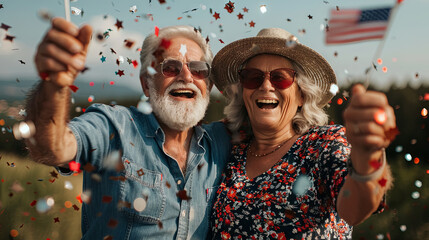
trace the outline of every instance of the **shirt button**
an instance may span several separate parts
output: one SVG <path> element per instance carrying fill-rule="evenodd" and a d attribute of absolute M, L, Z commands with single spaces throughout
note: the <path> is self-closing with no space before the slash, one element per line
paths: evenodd
<path fill-rule="evenodd" d="M 184 209 L 181 214 L 183 218 L 184 217 L 186 216 L 186 213 Z"/>

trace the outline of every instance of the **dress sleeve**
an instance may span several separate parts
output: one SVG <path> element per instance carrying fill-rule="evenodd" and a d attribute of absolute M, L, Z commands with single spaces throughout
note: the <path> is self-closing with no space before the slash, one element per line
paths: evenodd
<path fill-rule="evenodd" d="M 325 133 L 325 140 L 323 144 L 323 151 L 321 155 L 321 160 L 324 164 L 322 169 L 323 175 L 327 184 L 328 188 L 330 192 L 330 197 L 332 201 L 333 206 L 336 206 L 336 203 L 339 192 L 345 181 L 345 179 L 348 173 L 347 166 L 347 159 L 349 158 L 351 150 L 351 146 L 347 141 L 345 134 L 345 128 L 339 125 L 335 125 L 328 128 Z"/>

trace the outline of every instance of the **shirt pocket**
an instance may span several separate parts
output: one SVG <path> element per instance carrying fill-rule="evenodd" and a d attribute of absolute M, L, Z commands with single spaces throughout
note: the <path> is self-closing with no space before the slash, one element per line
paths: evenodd
<path fill-rule="evenodd" d="M 125 180 L 121 182 L 120 197 L 121 202 L 119 204 L 120 210 L 123 214 L 130 215 L 136 220 L 148 224 L 156 224 L 161 221 L 162 216 L 165 210 L 166 200 L 166 195 L 162 186 L 162 174 L 156 171 L 145 169 L 132 161 L 124 157 L 122 159 L 124 166 Z"/>

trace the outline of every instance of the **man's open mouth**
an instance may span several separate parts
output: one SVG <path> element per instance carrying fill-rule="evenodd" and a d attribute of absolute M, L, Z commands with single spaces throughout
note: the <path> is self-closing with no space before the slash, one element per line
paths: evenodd
<path fill-rule="evenodd" d="M 279 103 L 279 101 L 278 100 L 270 99 L 257 99 L 256 102 L 256 104 L 259 108 L 264 109 L 273 109 L 277 107 Z"/>
<path fill-rule="evenodd" d="M 185 89 L 176 89 L 171 91 L 170 90 L 169 94 L 174 97 L 193 98 L 194 98 L 195 94 L 195 92 L 191 90 Z"/>

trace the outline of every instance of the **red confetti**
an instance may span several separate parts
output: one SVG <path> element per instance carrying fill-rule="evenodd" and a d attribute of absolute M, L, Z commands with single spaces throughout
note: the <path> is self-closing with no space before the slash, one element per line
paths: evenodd
<path fill-rule="evenodd" d="M 386 122 L 387 118 L 385 111 L 382 109 L 378 110 L 374 115 L 374 119 L 377 124 L 382 125 Z"/>
<path fill-rule="evenodd" d="M 369 162 L 370 166 L 372 166 L 375 170 L 376 168 L 376 170 L 380 168 L 382 164 L 380 161 L 376 160 L 372 160 Z"/>
<path fill-rule="evenodd" d="M 11 42 L 13 42 L 13 40 L 15 37 L 16 36 L 7 35 L 6 33 L 6 37 L 3 39 Z"/>
<path fill-rule="evenodd" d="M 219 39 L 220 43 L 224 44 L 224 43 L 222 39 Z"/>
<path fill-rule="evenodd" d="M 422 98 L 426 101 L 429 101 L 429 93 L 425 93 L 424 97 Z"/>
<path fill-rule="evenodd" d="M 392 128 L 386 131 L 385 130 L 385 135 L 388 140 L 393 141 L 400 132 L 399 131 L 397 127 L 393 128 Z"/>
<path fill-rule="evenodd" d="M 117 226 L 118 222 L 118 221 L 114 219 L 110 219 L 108 223 L 108 226 L 112 228 L 115 228 Z"/>
<path fill-rule="evenodd" d="M 166 1 L 164 0 L 159 0 L 159 3 L 162 4 L 166 3 Z"/>
<path fill-rule="evenodd" d="M 117 23 L 116 21 L 115 25 L 119 31 L 121 27 L 122 29 L 123 27 L 122 23 L 124 22 L 118 20 L 117 18 Z"/>
<path fill-rule="evenodd" d="M 12 27 L 3 23 L 2 22 L 0 28 L 6 30 L 4 31 L 8 31 L 9 27 L 10 28 Z"/>
<path fill-rule="evenodd" d="M 138 61 L 137 60 L 133 60 L 132 63 L 134 68 L 137 68 L 138 66 Z"/>
<path fill-rule="evenodd" d="M 171 41 L 169 40 L 167 40 L 163 38 L 161 41 L 161 42 L 160 46 L 166 49 L 168 49 L 171 44 Z"/>
<path fill-rule="evenodd" d="M 124 75 L 124 70 L 118 70 L 117 75 L 121 76 L 120 77 Z"/>
<path fill-rule="evenodd" d="M 243 15 L 240 13 L 237 15 L 238 19 L 243 19 L 243 16 L 245 15 Z"/>
<path fill-rule="evenodd" d="M 75 211 L 79 211 L 80 208 L 76 205 L 75 204 L 71 207 L 73 207 Z"/>
<path fill-rule="evenodd" d="M 226 2 L 224 9 L 225 9 L 229 12 L 227 13 L 231 13 L 233 12 L 235 7 L 234 8 L 234 3 L 230 1 L 227 3 Z"/>
<path fill-rule="evenodd" d="M 39 75 L 42 80 L 47 80 L 47 79 L 49 75 L 48 73 L 44 72 L 40 73 Z"/>
<path fill-rule="evenodd" d="M 137 172 L 138 176 L 140 176 L 144 175 L 143 169 L 139 169 Z"/>
<path fill-rule="evenodd" d="M 51 178 L 53 179 L 49 179 L 49 182 L 54 183 L 55 182 L 55 178 Z"/>
<path fill-rule="evenodd" d="M 102 197 L 102 202 L 105 203 L 110 203 L 111 202 L 113 198 L 110 196 L 106 196 L 106 195 Z"/>
<path fill-rule="evenodd" d="M 186 190 L 181 190 L 177 192 L 176 195 L 178 197 L 182 200 L 188 200 L 193 199 L 189 196 L 187 196 L 187 194 Z"/>
<path fill-rule="evenodd" d="M 37 201 L 38 200 L 34 200 L 30 203 L 30 207 L 31 205 L 32 207 L 36 205 Z"/>
<path fill-rule="evenodd" d="M 157 36 L 158 38 L 159 34 L 159 29 L 156 25 L 155 28 L 155 36 Z"/>
<path fill-rule="evenodd" d="M 60 222 L 59 217 L 55 217 L 57 218 L 54 218 L 54 223 Z"/>
<path fill-rule="evenodd" d="M 386 187 L 385 186 L 387 182 L 388 181 L 384 178 L 380 179 L 378 182 L 382 187 Z"/>
<path fill-rule="evenodd" d="M 243 11 L 247 13 L 248 11 L 249 10 L 245 7 L 244 6 Z"/>
<path fill-rule="evenodd" d="M 220 18 L 220 14 L 216 12 L 213 14 L 213 17 L 216 19 L 214 20 L 218 20 Z"/>
<path fill-rule="evenodd" d="M 73 92 L 77 92 L 77 91 L 79 88 L 78 87 L 74 85 L 70 85 L 69 87 Z"/>
<path fill-rule="evenodd" d="M 114 81 L 110 81 L 109 83 L 110 85 L 114 85 L 116 83 Z"/>
<path fill-rule="evenodd" d="M 70 171 L 71 170 L 77 172 L 81 171 L 80 170 L 80 163 L 74 161 L 70 161 L 69 164 Z"/>
<path fill-rule="evenodd" d="M 76 198 L 80 204 L 81 203 L 83 202 L 81 198 L 81 197 L 80 193 Z"/>
<path fill-rule="evenodd" d="M 250 22 L 249 23 L 250 27 L 254 27 L 255 26 L 255 22 L 253 22 L 253 20 Z"/>

